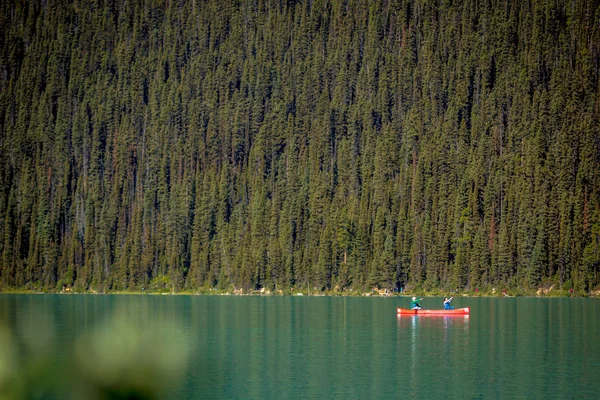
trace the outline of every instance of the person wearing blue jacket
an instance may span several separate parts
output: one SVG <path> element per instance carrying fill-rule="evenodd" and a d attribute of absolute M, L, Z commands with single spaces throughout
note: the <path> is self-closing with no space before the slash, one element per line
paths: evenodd
<path fill-rule="evenodd" d="M 455 307 L 450 305 L 452 304 L 450 304 L 453 298 L 454 297 L 446 298 L 445 296 L 444 301 L 444 309 L 449 310 L 455 309 L 453 308 Z"/>

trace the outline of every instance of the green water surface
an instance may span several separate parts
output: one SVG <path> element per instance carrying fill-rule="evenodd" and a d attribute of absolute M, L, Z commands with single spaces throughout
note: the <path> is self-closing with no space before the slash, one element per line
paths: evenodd
<path fill-rule="evenodd" d="M 471 307 L 470 317 L 397 317 L 395 307 L 408 307 L 409 298 L 285 297 L 78 295 L 6 295 L 0 295 L 0 322 L 16 336 L 21 359 L 32 358 L 38 342 L 52 347 L 56 356 L 67 362 L 73 353 L 68 350 L 81 336 L 99 329 L 117 315 L 124 315 L 129 323 L 141 326 L 151 320 L 163 325 L 173 324 L 174 336 L 184 350 L 184 367 L 171 384 L 168 398 L 279 399 L 313 398 L 338 399 L 380 398 L 439 399 L 457 398 L 472 399 L 504 398 L 543 399 L 598 399 L 600 391 L 600 299 L 484 298 L 456 298 L 455 307 Z M 422 303 L 427 308 L 441 308 L 441 298 L 426 298 Z M 156 345 L 171 346 L 173 342 L 165 341 Z"/>

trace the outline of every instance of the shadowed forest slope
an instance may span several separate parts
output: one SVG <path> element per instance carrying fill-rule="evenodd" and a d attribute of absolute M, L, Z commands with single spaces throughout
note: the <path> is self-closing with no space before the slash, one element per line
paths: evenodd
<path fill-rule="evenodd" d="M 597 288 L 600 278 L 600 1 L 393 0 L 233 1 L 6 1 L 0 8 L 0 289 L 139 290 L 143 288 L 289 289 L 340 290 L 411 285 L 426 288 L 537 287 L 554 284 L 584 292 Z"/>

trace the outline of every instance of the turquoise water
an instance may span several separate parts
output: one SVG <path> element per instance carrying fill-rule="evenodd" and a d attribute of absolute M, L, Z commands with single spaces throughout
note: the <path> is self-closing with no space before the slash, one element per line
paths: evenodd
<path fill-rule="evenodd" d="M 142 326 L 150 320 L 169 327 L 171 341 L 162 343 L 169 350 L 174 338 L 181 346 L 185 360 L 183 368 L 173 380 L 168 397 L 188 399 L 206 398 L 249 399 L 285 398 L 379 398 L 384 396 L 396 398 L 464 398 L 477 399 L 500 398 L 551 398 L 596 399 L 600 390 L 600 299 L 456 298 L 453 305 L 471 307 L 470 317 L 397 317 L 396 306 L 408 306 L 408 298 L 179 296 L 31 295 L 0 295 L 0 321 L 14 332 L 21 349 L 19 359 L 32 358 L 38 342 L 51 346 L 64 362 L 73 356 L 66 350 L 83 335 L 98 331 L 117 315 L 123 315 L 130 324 Z M 425 308 L 440 308 L 442 299 L 427 298 L 422 302 Z"/>

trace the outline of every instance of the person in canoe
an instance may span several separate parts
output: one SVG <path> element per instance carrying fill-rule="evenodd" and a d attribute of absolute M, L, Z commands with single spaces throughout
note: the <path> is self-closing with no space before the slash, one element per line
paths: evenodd
<path fill-rule="evenodd" d="M 412 302 L 411 300 L 410 306 L 411 310 L 417 310 L 422 309 L 422 308 L 419 302 L 420 301 L 423 299 L 421 297 L 418 301 L 416 297 L 412 297 Z"/>
<path fill-rule="evenodd" d="M 443 303 L 445 311 L 446 310 L 450 310 L 454 309 L 454 306 L 451 305 L 451 300 L 452 302 L 453 297 L 447 298 L 446 296 Z"/>

